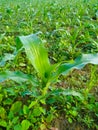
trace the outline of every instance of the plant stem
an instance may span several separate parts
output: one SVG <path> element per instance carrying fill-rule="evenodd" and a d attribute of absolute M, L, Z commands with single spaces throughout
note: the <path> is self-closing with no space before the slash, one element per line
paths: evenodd
<path fill-rule="evenodd" d="M 50 82 L 48 82 L 44 88 L 42 94 L 43 95 L 47 94 L 49 86 L 50 86 Z"/>

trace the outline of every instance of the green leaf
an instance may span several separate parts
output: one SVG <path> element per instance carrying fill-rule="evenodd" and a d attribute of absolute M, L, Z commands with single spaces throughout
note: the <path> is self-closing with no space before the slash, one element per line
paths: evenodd
<path fill-rule="evenodd" d="M 78 112 L 74 110 L 70 110 L 69 112 L 72 116 L 76 117 L 78 114 Z"/>
<path fill-rule="evenodd" d="M 46 113 L 45 109 L 43 107 L 39 107 L 39 111 L 44 114 Z"/>
<path fill-rule="evenodd" d="M 18 124 L 14 126 L 14 130 L 22 130 L 22 128 L 20 124 Z"/>
<path fill-rule="evenodd" d="M 34 67 L 41 77 L 42 78 L 44 79 L 48 77 L 48 75 L 50 67 L 50 62 L 49 62 L 47 50 L 45 49 L 43 43 L 42 45 L 42 41 L 35 35 L 37 34 L 31 34 L 33 35 L 24 36 L 20 36 L 19 39 L 23 45 L 23 48 L 25 48 L 25 53 L 26 51 L 27 56 L 31 62 Z M 19 45 L 19 42 L 16 43 Z"/>
<path fill-rule="evenodd" d="M 51 95 L 55 95 L 58 96 L 62 95 L 67 96 L 76 96 L 83 100 L 84 98 L 82 94 L 81 93 L 74 90 L 68 89 L 56 89 L 58 90 L 54 90 L 49 93 L 48 95 L 47 93 L 47 97 Z M 55 101 L 54 99 L 53 103 Z M 50 103 L 52 102 L 51 100 Z"/>
<path fill-rule="evenodd" d="M 3 96 L 4 95 L 0 94 L 0 104 L 3 99 Z"/>
<path fill-rule="evenodd" d="M 40 130 L 44 130 L 47 129 L 45 124 L 41 124 L 40 126 Z"/>
<path fill-rule="evenodd" d="M 1 34 L 0 35 L 0 41 L 4 38 L 5 34 L 5 33 Z"/>
<path fill-rule="evenodd" d="M 67 89 L 63 91 L 62 90 L 62 94 L 66 96 L 70 96 L 70 95 L 79 97 L 80 99 L 84 99 L 83 95 L 79 92 L 74 91 L 74 90 Z"/>
<path fill-rule="evenodd" d="M 0 105 L 0 117 L 3 119 L 7 118 L 6 117 L 6 110 L 2 107 Z"/>
<path fill-rule="evenodd" d="M 13 60 L 15 57 L 15 55 L 13 54 L 7 54 L 7 52 L 0 62 L 0 66 L 3 67 L 7 61 Z"/>
<path fill-rule="evenodd" d="M 46 119 L 47 122 L 49 123 L 53 120 L 54 116 L 53 114 L 49 114 Z"/>
<path fill-rule="evenodd" d="M 43 113 L 44 112 L 40 111 L 39 107 L 35 107 L 33 110 L 33 115 L 36 117 L 40 116 L 42 112 Z"/>
<path fill-rule="evenodd" d="M 19 117 L 17 116 L 13 118 L 12 123 L 15 124 L 19 121 Z"/>
<path fill-rule="evenodd" d="M 59 63 L 52 65 L 50 64 L 47 51 L 44 47 L 44 46 L 41 41 L 36 35 L 37 34 L 31 34 L 33 35 L 24 36 L 20 36 L 17 41 L 18 41 L 17 44 L 18 47 L 16 48 L 20 49 L 21 47 L 25 48 L 25 51 L 29 59 L 34 67 L 41 77 L 44 82 L 45 85 L 47 86 L 45 91 L 46 91 L 50 84 L 52 82 L 56 81 L 60 74 L 66 74 L 71 70 L 76 69 L 80 69 L 84 67 L 85 65 L 90 63 L 93 64 L 98 64 L 98 54 L 83 54 L 74 60 L 73 63 L 67 62 L 67 63 L 63 61 Z"/>
<path fill-rule="evenodd" d="M 98 17 L 98 9 L 96 13 L 95 12 L 97 19 Z"/>
<path fill-rule="evenodd" d="M 37 103 L 37 101 L 32 101 L 30 105 L 29 104 L 29 109 L 36 105 Z"/>
<path fill-rule="evenodd" d="M 22 102 L 21 101 L 17 101 L 13 104 L 12 105 L 10 111 L 12 111 L 14 114 L 20 111 L 21 110 Z"/>
<path fill-rule="evenodd" d="M 26 74 L 25 74 L 22 72 L 18 71 L 14 72 L 8 71 L 3 71 L 5 72 L 0 72 L 0 82 L 4 82 L 5 80 L 9 80 L 10 79 L 18 83 L 25 82 L 26 81 L 30 81 L 32 84 L 37 85 L 38 83 L 33 77 L 33 76 Z"/>
<path fill-rule="evenodd" d="M 31 124 L 28 120 L 24 120 L 21 122 L 22 128 L 22 130 L 28 130 Z"/>
<path fill-rule="evenodd" d="M 69 123 L 72 123 L 73 122 L 72 118 L 69 117 L 68 120 Z"/>
<path fill-rule="evenodd" d="M 18 60 L 17 59 L 19 55 L 23 49 L 24 48 L 22 48 L 18 50 L 17 49 L 13 47 L 14 48 L 14 52 L 12 54 L 8 53 L 5 53 L 4 56 L 1 57 L 0 66 L 1 67 L 5 67 L 3 66 L 7 63 L 6 62 L 14 60 Z M 23 63 L 22 62 L 22 64 L 23 64 Z"/>
<path fill-rule="evenodd" d="M 31 117 L 31 121 L 33 124 L 37 122 L 37 118 L 34 118 L 32 114 Z"/>
<path fill-rule="evenodd" d="M 7 122 L 5 120 L 1 119 L 0 120 L 0 126 L 5 127 L 7 126 Z"/>
<path fill-rule="evenodd" d="M 8 115 L 8 119 L 12 120 L 14 118 L 14 114 L 11 110 Z"/>
<path fill-rule="evenodd" d="M 25 104 L 23 107 L 23 113 L 25 114 L 29 114 L 29 109 Z"/>
<path fill-rule="evenodd" d="M 7 105 L 11 105 L 13 101 L 12 99 L 8 98 L 2 102 L 4 103 L 2 104 Z"/>
<path fill-rule="evenodd" d="M 97 65 L 98 63 L 98 54 L 83 54 L 77 58 L 72 62 L 74 63 L 64 63 L 63 61 L 62 65 L 61 63 L 57 69 L 56 67 L 55 73 L 50 76 L 55 79 L 56 78 L 61 74 L 65 74 L 63 75 L 67 74 L 70 70 L 76 69 L 80 69 L 84 67 L 85 65 L 90 63 L 93 64 Z"/>

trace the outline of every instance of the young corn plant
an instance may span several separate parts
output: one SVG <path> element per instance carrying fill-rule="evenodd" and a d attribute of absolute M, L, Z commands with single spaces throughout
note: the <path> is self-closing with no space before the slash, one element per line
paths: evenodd
<path fill-rule="evenodd" d="M 48 57 L 48 53 L 46 47 L 45 49 L 44 45 L 40 39 L 37 35 L 38 34 L 30 34 L 32 35 L 24 36 L 19 36 L 16 43 L 16 54 L 21 51 L 23 47 L 24 48 L 27 56 L 32 65 L 38 73 L 39 79 L 41 79 L 41 83 L 38 79 L 35 79 L 32 75 L 24 74 L 24 73 L 19 71 L 17 72 L 6 71 L 0 72 L 0 82 L 2 82 L 8 79 L 10 79 L 20 83 L 28 80 L 34 85 L 38 86 L 39 82 L 40 84 L 42 92 L 42 95 L 44 95 L 48 94 L 48 90 L 51 84 L 55 82 L 57 82 L 58 77 L 62 74 L 65 75 L 70 71 L 74 69 L 80 69 L 84 67 L 85 65 L 90 63 L 93 64 L 98 64 L 98 54 L 83 54 L 78 57 L 72 62 L 67 62 L 63 61 L 55 64 L 51 64 Z"/>

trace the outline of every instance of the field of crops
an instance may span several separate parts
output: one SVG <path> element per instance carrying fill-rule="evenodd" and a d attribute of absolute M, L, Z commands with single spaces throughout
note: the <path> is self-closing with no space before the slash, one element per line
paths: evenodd
<path fill-rule="evenodd" d="M 0 130 L 98 130 L 98 0 L 0 0 Z"/>

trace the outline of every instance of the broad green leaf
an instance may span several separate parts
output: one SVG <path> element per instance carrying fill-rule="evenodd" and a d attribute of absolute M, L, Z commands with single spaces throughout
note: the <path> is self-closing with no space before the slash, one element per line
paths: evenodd
<path fill-rule="evenodd" d="M 35 35 L 37 34 L 33 34 L 33 35 L 24 36 L 20 36 L 19 39 L 23 45 L 23 48 L 25 48 L 25 53 L 26 51 L 27 56 L 31 62 L 34 67 L 41 77 L 42 78 L 44 79 L 48 77 L 48 75 L 50 67 L 50 62 L 49 62 L 47 50 L 45 49 L 43 43 L 42 45 L 42 41 Z M 20 43 L 18 42 L 17 42 L 18 44 Z"/>
<path fill-rule="evenodd" d="M 51 80 L 55 79 L 56 78 L 61 74 L 66 74 L 71 70 L 76 69 L 80 69 L 84 67 L 85 65 L 90 63 L 93 64 L 97 65 L 98 63 L 98 54 L 83 54 L 77 58 L 72 62 L 74 63 L 64 63 L 64 61 L 62 65 L 61 63 L 57 69 L 56 67 L 55 74 L 54 72 L 51 76 Z"/>
<path fill-rule="evenodd" d="M 29 104 L 29 109 L 36 105 L 38 103 L 36 101 L 32 101 L 30 105 Z"/>
<path fill-rule="evenodd" d="M 0 118 L 5 119 L 6 117 L 6 110 L 2 107 L 0 105 Z"/>
<path fill-rule="evenodd" d="M 3 94 L 0 94 L 0 104 L 3 99 Z"/>
<path fill-rule="evenodd" d="M 20 124 L 18 124 L 14 126 L 14 130 L 22 130 L 22 128 Z"/>
<path fill-rule="evenodd" d="M 40 126 L 40 130 L 44 130 L 47 129 L 46 126 L 46 124 L 41 124 Z"/>
<path fill-rule="evenodd" d="M 47 122 L 49 123 L 53 120 L 54 116 L 53 114 L 49 114 L 46 119 Z"/>
<path fill-rule="evenodd" d="M 19 119 L 19 116 L 17 116 L 13 118 L 12 123 L 14 124 L 18 123 Z"/>
<path fill-rule="evenodd" d="M 12 104 L 13 100 L 14 99 L 7 98 L 7 99 L 3 101 L 4 106 L 5 105 L 9 105 Z"/>
<path fill-rule="evenodd" d="M 25 114 L 29 114 L 29 110 L 28 106 L 24 105 L 23 108 L 23 113 Z"/>
<path fill-rule="evenodd" d="M 39 107 L 40 112 L 44 114 L 45 114 L 46 111 L 45 110 L 43 107 Z"/>
<path fill-rule="evenodd" d="M 0 120 L 0 126 L 5 127 L 7 126 L 7 122 L 5 120 L 1 119 Z"/>
<path fill-rule="evenodd" d="M 17 101 L 13 104 L 12 105 L 10 111 L 12 111 L 14 114 L 20 111 L 21 110 L 22 102 L 21 101 Z"/>
<path fill-rule="evenodd" d="M 73 122 L 72 118 L 69 117 L 68 120 L 69 123 L 72 123 Z"/>
<path fill-rule="evenodd" d="M 18 71 L 14 72 L 8 71 L 3 71 L 5 72 L 0 72 L 0 82 L 4 82 L 5 80 L 9 80 L 9 79 L 14 81 L 18 83 L 25 82 L 26 81 L 30 81 L 32 84 L 37 85 L 38 83 L 37 82 L 33 77 L 33 76 L 26 74 L 25 74 L 22 72 Z"/>
<path fill-rule="evenodd" d="M 13 111 L 10 111 L 8 115 L 8 119 L 12 120 L 14 118 L 14 114 Z"/>
<path fill-rule="evenodd" d="M 31 117 L 32 123 L 36 123 L 37 122 L 37 118 L 35 116 L 35 119 L 33 115 L 31 115 Z"/>
<path fill-rule="evenodd" d="M 43 111 L 40 111 L 39 107 L 35 107 L 33 110 L 33 116 L 36 117 L 40 116 L 42 112 Z"/>
<path fill-rule="evenodd" d="M 21 122 L 22 130 L 28 130 L 31 124 L 28 120 L 24 120 Z"/>

